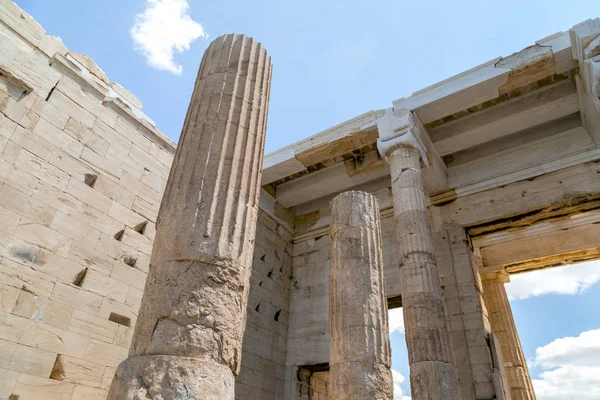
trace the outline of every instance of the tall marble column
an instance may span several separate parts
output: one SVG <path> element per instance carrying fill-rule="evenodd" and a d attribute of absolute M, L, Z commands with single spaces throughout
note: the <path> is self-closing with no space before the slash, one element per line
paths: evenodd
<path fill-rule="evenodd" d="M 387 307 L 383 271 L 381 228 L 378 203 L 374 196 L 364 192 L 351 191 L 340 194 L 331 201 L 331 216 L 330 233 L 332 240 L 332 257 L 329 286 L 330 369 L 329 398 L 337 400 L 368 399 L 379 400 L 393 400 L 393 388 Z"/>
<path fill-rule="evenodd" d="M 246 310 L 255 236 L 271 74 L 270 57 L 257 41 L 242 35 L 232 34 L 222 36 L 213 41 L 204 54 L 157 219 L 157 229 L 145 291 L 128 358 L 118 367 L 109 392 L 109 400 L 137 399 L 141 398 L 234 400 L 234 379 L 240 369 L 242 340 L 246 321 Z"/>
<path fill-rule="evenodd" d="M 504 284 L 510 281 L 508 274 L 504 271 L 482 275 L 483 297 L 485 302 L 492 331 L 500 344 L 504 366 L 504 370 L 512 400 L 535 400 L 536 398 L 533 386 L 526 361 L 505 288 Z"/>
<path fill-rule="evenodd" d="M 390 165 L 396 234 L 401 275 L 401 288 L 406 340 L 409 359 L 412 400 L 461 399 L 457 368 L 453 364 L 453 357 L 447 328 L 439 274 L 435 256 L 431 230 L 428 218 L 421 164 L 428 166 L 428 155 L 420 137 L 419 127 L 409 111 L 397 115 L 386 115 L 378 121 L 379 138 L 378 147 L 380 153 Z"/>

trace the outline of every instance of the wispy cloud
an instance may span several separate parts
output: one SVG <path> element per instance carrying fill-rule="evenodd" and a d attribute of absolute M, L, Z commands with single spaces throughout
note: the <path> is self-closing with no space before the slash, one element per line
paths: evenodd
<path fill-rule="evenodd" d="M 411 400 L 410 396 L 405 395 L 401 385 L 405 382 L 405 378 L 401 373 L 397 371 L 392 369 L 393 384 L 394 390 L 394 400 Z"/>
<path fill-rule="evenodd" d="M 389 324 L 389 328 L 390 334 L 397 332 L 404 333 L 404 328 L 403 311 L 402 307 L 388 310 Z"/>
<path fill-rule="evenodd" d="M 591 262 L 549 269 L 514 275 L 511 276 L 511 283 L 506 284 L 507 293 L 510 299 L 524 299 L 530 297 L 551 294 L 573 295 L 580 294 L 584 292 L 593 285 L 600 281 L 600 260 Z"/>
<path fill-rule="evenodd" d="M 600 329 L 583 332 L 578 337 L 566 337 L 557 339 L 547 345 L 536 348 L 536 359 L 531 361 L 531 365 L 538 366 L 543 369 L 538 378 L 532 381 L 536 392 L 537 398 L 541 400 L 553 400 L 572 399 L 591 400 L 600 398 L 600 367 L 598 363 L 600 356 Z"/>
<path fill-rule="evenodd" d="M 201 37 L 208 37 L 202 25 L 195 21 L 188 15 L 189 5 L 187 0 L 146 0 L 146 9 L 140 14 L 136 15 L 134 24 L 130 31 L 136 50 L 140 51 L 146 58 L 149 65 L 160 70 L 167 70 L 174 74 L 180 75 L 183 67 L 174 61 L 174 55 L 189 50 L 191 43 Z"/>

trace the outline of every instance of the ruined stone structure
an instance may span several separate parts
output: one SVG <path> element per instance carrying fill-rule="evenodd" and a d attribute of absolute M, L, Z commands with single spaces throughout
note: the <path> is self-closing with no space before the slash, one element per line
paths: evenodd
<path fill-rule="evenodd" d="M 150 270 L 128 359 L 118 367 L 108 399 L 134 399 L 138 396 L 185 399 L 234 399 L 235 376 L 240 370 L 248 294 L 257 219 L 261 164 L 263 159 L 271 70 L 270 58 L 260 44 L 250 38 L 234 34 L 222 36 L 211 43 L 204 56 L 158 216 Z"/>
<path fill-rule="evenodd" d="M 239 373 L 234 380 L 236 400 L 327 399 L 336 383 L 330 365 L 329 289 L 332 254 L 330 201 L 341 193 L 353 189 L 370 193 L 379 202 L 384 283 L 388 307 L 404 307 L 414 400 L 427 396 L 485 400 L 534 398 L 516 327 L 502 285 L 510 274 L 600 258 L 600 20 L 594 19 L 548 37 L 512 55 L 501 57 L 393 102 L 391 109 L 368 112 L 264 157 L 252 260 L 236 271 L 250 273 L 247 304 Z M 178 351 L 176 343 L 160 342 L 160 355 L 151 350 L 147 326 L 176 310 L 168 305 L 140 311 L 153 245 L 163 246 L 165 239 L 156 234 L 156 221 L 176 146 L 157 130 L 135 96 L 108 78 L 90 58 L 70 51 L 9 0 L 0 0 L 0 399 L 106 399 L 117 366 L 131 354 L 131 360 L 150 354 L 196 359 L 220 365 L 229 379 L 238 371 L 241 326 L 232 332 L 230 361 L 214 360 L 212 349 Z M 246 199 L 225 197 L 219 213 L 201 214 L 222 217 L 226 229 L 234 229 L 232 249 L 248 251 L 254 230 L 230 213 L 233 204 L 252 204 L 252 193 Z M 222 248 L 212 245 L 185 256 L 198 262 Z M 141 323 L 134 347 L 130 347 L 138 315 Z M 217 324 L 230 325 L 230 318 L 221 314 Z M 178 240 L 188 240 L 193 232 L 182 231 Z M 226 311 L 243 315 L 241 304 Z M 166 272 L 160 259 L 154 275 Z M 202 292 L 201 278 L 191 291 Z M 214 160 L 216 166 L 236 168 Z M 209 301 L 203 293 L 197 301 Z"/>
<path fill-rule="evenodd" d="M 365 192 L 350 191 L 340 194 L 332 200 L 330 234 L 332 242 L 332 257 L 329 283 L 330 359 L 329 396 L 334 399 L 343 400 L 362 399 L 393 400 L 393 385 L 391 371 L 391 357 L 386 298 L 383 280 L 383 264 L 379 207 L 374 196 Z"/>

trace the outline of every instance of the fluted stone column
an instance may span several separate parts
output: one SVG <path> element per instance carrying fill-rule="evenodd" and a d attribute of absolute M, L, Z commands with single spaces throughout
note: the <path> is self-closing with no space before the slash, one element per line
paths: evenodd
<path fill-rule="evenodd" d="M 419 138 L 418 127 L 409 112 L 401 117 L 389 115 L 378 121 L 379 137 L 378 150 L 390 165 L 391 174 L 396 236 L 401 274 L 401 289 L 406 339 L 409 359 L 412 400 L 461 399 L 457 368 L 453 364 L 453 359 L 446 322 L 440 279 L 433 246 L 432 235 L 427 213 L 427 204 L 424 190 L 421 163 L 428 165 L 427 153 Z"/>
<path fill-rule="evenodd" d="M 331 216 L 330 233 L 332 240 L 332 257 L 329 286 L 330 368 L 329 399 L 337 400 L 368 399 L 379 400 L 393 400 L 393 384 L 391 372 L 391 357 L 387 308 L 383 271 L 381 231 L 378 203 L 374 196 L 364 192 L 351 191 L 340 194 L 331 201 Z"/>
<path fill-rule="evenodd" d="M 246 308 L 254 245 L 271 73 L 270 58 L 260 44 L 251 38 L 234 34 L 221 36 L 212 42 L 203 57 L 157 220 L 157 229 L 146 286 L 129 356 L 117 369 L 109 394 L 109 399 L 169 399 L 234 400 L 234 378 L 240 370 L 242 340 L 246 321 Z"/>
<path fill-rule="evenodd" d="M 482 276 L 483 296 L 485 302 L 492 331 L 500 344 L 504 366 L 504 370 L 510 391 L 512 400 L 535 400 L 536 398 L 533 386 L 526 361 L 505 288 L 504 284 L 510 281 L 508 273 L 503 272 L 486 274 Z"/>

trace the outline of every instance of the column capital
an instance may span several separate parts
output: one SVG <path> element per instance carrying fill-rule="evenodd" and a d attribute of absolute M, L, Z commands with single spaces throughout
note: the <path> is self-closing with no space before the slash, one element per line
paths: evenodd
<path fill-rule="evenodd" d="M 509 273 L 504 270 L 500 270 L 502 271 L 497 271 L 486 273 L 481 275 L 481 279 L 484 281 L 492 281 L 497 280 L 503 283 L 508 283 L 510 282 L 510 278 Z"/>
<path fill-rule="evenodd" d="M 377 126 L 379 133 L 379 138 L 377 144 L 379 153 L 386 159 L 394 150 L 401 148 L 413 148 L 419 151 L 422 165 L 429 166 L 429 159 L 425 144 L 422 139 L 423 135 L 427 135 L 417 117 L 410 111 L 405 109 L 395 110 L 392 108 L 385 109 L 385 114 L 377 120 Z"/>

